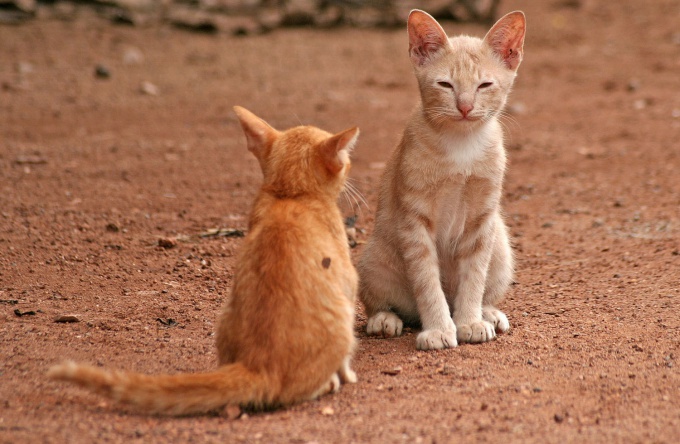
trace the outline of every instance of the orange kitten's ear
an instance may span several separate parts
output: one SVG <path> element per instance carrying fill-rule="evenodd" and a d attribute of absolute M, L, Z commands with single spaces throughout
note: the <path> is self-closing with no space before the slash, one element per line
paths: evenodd
<path fill-rule="evenodd" d="M 504 62 L 508 69 L 516 70 L 521 62 L 523 57 L 523 47 L 526 29 L 526 21 L 524 13 L 520 11 L 515 11 L 507 14 L 496 22 L 496 23 L 483 39 Z"/>
<path fill-rule="evenodd" d="M 442 49 L 449 45 L 448 37 L 443 29 L 435 19 L 427 13 L 420 10 L 415 9 L 410 12 L 407 25 L 409 40 L 409 54 L 413 64 L 416 66 L 422 66 Z"/>
<path fill-rule="evenodd" d="M 359 133 L 359 129 L 355 127 L 339 133 L 331 137 L 323 142 L 320 148 L 321 155 L 325 166 L 331 174 L 335 175 L 339 173 L 347 162 L 349 157 L 349 153 L 354 149 Z"/>
<path fill-rule="evenodd" d="M 279 132 L 273 128 L 263 120 L 244 108 L 239 106 L 234 106 L 234 110 L 239 120 L 247 140 L 247 147 L 257 158 L 260 162 L 266 156 L 268 149 L 273 141 L 277 138 Z"/>

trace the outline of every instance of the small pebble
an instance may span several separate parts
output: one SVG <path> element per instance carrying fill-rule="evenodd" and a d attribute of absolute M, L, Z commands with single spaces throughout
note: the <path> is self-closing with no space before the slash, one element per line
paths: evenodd
<path fill-rule="evenodd" d="M 127 65 L 136 65 L 141 64 L 144 60 L 144 56 L 140 49 L 133 47 L 131 47 L 126 49 L 123 55 L 123 63 Z"/>
<path fill-rule="evenodd" d="M 73 315 L 64 315 L 56 317 L 54 322 L 57 323 L 75 323 L 80 322 L 80 320 L 77 316 Z"/>
<path fill-rule="evenodd" d="M 100 64 L 96 66 L 95 71 L 95 77 L 103 79 L 107 79 L 111 77 L 111 74 L 109 70 L 106 66 Z"/>
<path fill-rule="evenodd" d="M 169 249 L 173 248 L 178 245 L 177 244 L 177 240 L 172 238 L 162 238 L 158 239 L 158 246 L 163 247 L 161 248 Z"/>
<path fill-rule="evenodd" d="M 386 370 L 382 370 L 381 373 L 384 374 L 392 376 L 395 376 L 401 373 L 402 371 L 402 367 L 400 366 L 394 367 L 396 368 Z"/>
<path fill-rule="evenodd" d="M 151 82 L 145 81 L 141 83 L 140 88 L 140 92 L 144 94 L 154 96 L 158 96 L 159 94 L 159 88 Z"/>

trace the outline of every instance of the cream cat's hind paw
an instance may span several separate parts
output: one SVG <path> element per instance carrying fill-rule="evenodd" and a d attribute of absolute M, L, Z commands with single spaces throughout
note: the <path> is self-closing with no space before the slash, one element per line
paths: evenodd
<path fill-rule="evenodd" d="M 416 348 L 419 350 L 433 350 L 457 347 L 458 343 L 456 339 L 456 330 L 438 330 L 434 329 L 432 330 L 426 330 L 421 332 L 416 339 Z"/>
<path fill-rule="evenodd" d="M 483 320 L 470 323 L 470 324 L 457 325 L 457 338 L 459 343 L 481 343 L 493 340 L 496 336 L 495 329 L 493 325 L 489 322 Z"/>
<path fill-rule="evenodd" d="M 483 312 L 482 316 L 484 320 L 492 324 L 495 329 L 496 333 L 502 333 L 506 332 L 510 329 L 510 325 L 507 316 L 501 311 L 492 306 L 486 306 L 483 308 Z"/>
<path fill-rule="evenodd" d="M 395 314 L 391 312 L 382 311 L 369 318 L 366 330 L 368 335 L 375 335 L 387 337 L 393 337 L 401 335 L 403 328 L 403 321 Z"/>

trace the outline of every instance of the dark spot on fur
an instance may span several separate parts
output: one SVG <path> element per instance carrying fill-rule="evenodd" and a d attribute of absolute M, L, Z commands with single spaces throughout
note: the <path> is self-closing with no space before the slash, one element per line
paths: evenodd
<path fill-rule="evenodd" d="M 322 260 L 322 265 L 324 269 L 328 269 L 330 267 L 331 263 L 331 258 L 327 257 Z"/>

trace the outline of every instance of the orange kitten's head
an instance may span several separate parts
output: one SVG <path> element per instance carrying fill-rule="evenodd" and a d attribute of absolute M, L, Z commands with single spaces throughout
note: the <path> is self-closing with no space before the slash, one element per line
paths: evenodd
<path fill-rule="evenodd" d="M 312 126 L 302 126 L 283 131 L 278 131 L 246 109 L 236 106 L 234 110 L 246 136 L 248 149 L 255 155 L 259 162 L 264 176 L 263 189 L 279 198 L 293 198 L 305 195 L 329 195 L 334 199 L 342 191 L 350 166 L 349 154 L 356 143 L 359 132 L 358 128 L 352 128 L 334 135 Z"/>
<path fill-rule="evenodd" d="M 504 106 L 523 56 L 523 47 L 526 25 L 524 14 L 518 10 L 504 16 L 494 25 L 483 39 L 465 36 L 449 38 L 434 18 L 421 10 L 413 10 L 408 19 L 409 53 L 420 88 L 424 112 L 429 123 L 438 129 L 467 131 L 499 114 Z"/>

